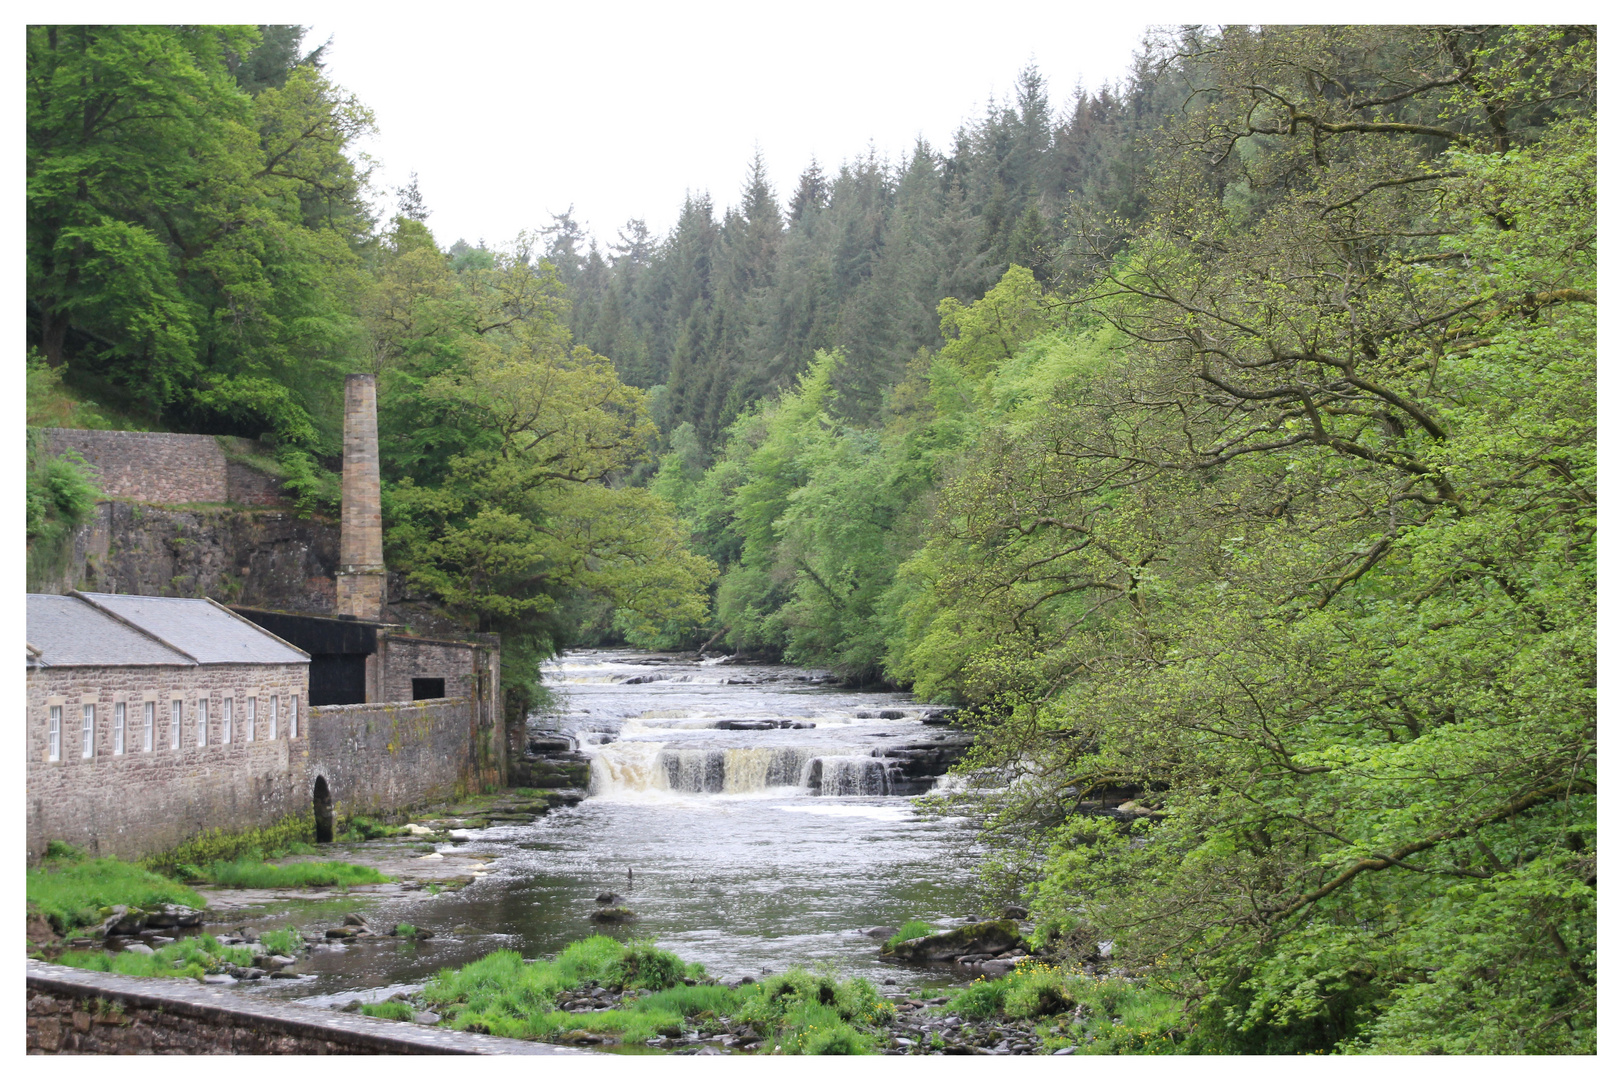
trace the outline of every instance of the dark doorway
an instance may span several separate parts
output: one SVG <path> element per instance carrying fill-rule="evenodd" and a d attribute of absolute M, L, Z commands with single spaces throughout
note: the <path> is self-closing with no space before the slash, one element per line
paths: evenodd
<path fill-rule="evenodd" d="M 330 843 L 334 837 L 333 806 L 330 790 L 324 777 L 317 777 L 314 787 L 313 797 L 315 825 L 315 838 L 318 843 Z"/>
<path fill-rule="evenodd" d="M 412 700 L 419 700 L 443 698 L 445 694 L 445 678 L 412 678 Z"/>

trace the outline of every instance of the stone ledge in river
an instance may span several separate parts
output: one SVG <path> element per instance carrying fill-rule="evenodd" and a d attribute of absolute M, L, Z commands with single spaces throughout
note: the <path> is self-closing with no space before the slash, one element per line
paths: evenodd
<path fill-rule="evenodd" d="M 971 924 L 948 931 L 902 942 L 891 948 L 886 944 L 879 953 L 885 957 L 908 962 L 930 963 L 954 960 L 965 955 L 1002 953 L 1018 945 L 1021 940 L 1018 924 L 1012 920 L 993 920 Z"/>
<path fill-rule="evenodd" d="M 815 722 L 787 719 L 749 719 L 745 720 L 722 720 L 715 723 L 714 728 L 718 730 L 735 730 L 752 731 L 782 729 L 812 729 L 816 727 Z"/>

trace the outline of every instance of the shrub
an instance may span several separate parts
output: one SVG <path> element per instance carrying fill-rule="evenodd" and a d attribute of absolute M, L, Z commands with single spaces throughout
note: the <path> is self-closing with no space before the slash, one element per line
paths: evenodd
<path fill-rule="evenodd" d="M 268 952 L 286 955 L 295 955 L 303 946 L 302 938 L 294 928 L 289 927 L 283 930 L 265 931 L 260 937 L 260 942 Z"/>
<path fill-rule="evenodd" d="M 307 853 L 314 850 L 307 845 L 314 840 L 314 817 L 312 808 L 307 814 L 289 816 L 265 828 L 241 831 L 209 830 L 199 834 L 170 851 L 143 859 L 140 864 L 150 870 L 164 874 L 175 874 L 182 865 L 191 868 L 202 867 L 217 862 L 243 858 L 261 859 L 268 853 L 287 851 Z"/>
<path fill-rule="evenodd" d="M 1027 964 L 1015 969 L 1017 976 L 1010 976 L 1004 999 L 1003 1009 L 1008 1016 L 1016 1018 L 1037 1018 L 1074 1009 L 1076 1002 L 1075 994 L 1068 985 L 1065 974 L 1061 969 L 1045 965 Z"/>

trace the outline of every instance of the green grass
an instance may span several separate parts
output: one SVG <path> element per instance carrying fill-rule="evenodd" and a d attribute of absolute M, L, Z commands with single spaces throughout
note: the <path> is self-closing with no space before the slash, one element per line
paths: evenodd
<path fill-rule="evenodd" d="M 111 858 L 86 859 L 62 844 L 51 849 L 57 853 L 26 873 L 26 903 L 41 912 L 61 934 L 102 921 L 100 909 L 120 904 L 145 908 L 171 903 L 201 908 L 205 903 L 202 897 L 184 885 L 130 863 Z"/>
<path fill-rule="evenodd" d="M 348 820 L 344 830 L 337 839 L 352 842 L 406 835 L 411 835 L 405 827 L 389 825 L 362 815 L 357 815 Z"/>
<path fill-rule="evenodd" d="M 158 949 L 151 955 L 126 951 L 111 954 L 103 950 L 65 952 L 55 959 L 55 963 L 84 969 L 147 977 L 181 977 L 200 978 L 205 974 L 216 972 L 227 962 L 245 967 L 252 963 L 253 955 L 249 948 L 223 946 L 210 934 L 184 937 Z"/>
<path fill-rule="evenodd" d="M 902 942 L 931 935 L 935 932 L 930 923 L 914 919 L 906 921 L 898 931 L 887 940 L 887 947 L 891 949 Z"/>
<path fill-rule="evenodd" d="M 682 980 L 703 978 L 703 969 L 645 942 L 620 943 L 602 935 L 569 945 L 553 961 L 526 963 L 515 951 L 494 952 L 457 970 L 444 969 L 421 990 L 420 999 L 443 1015 L 448 1026 L 503 1036 L 558 1042 L 571 1042 L 575 1032 L 618 1036 L 624 1043 L 642 1043 L 656 1036 L 676 1036 L 689 1029 L 716 1031 L 723 1016 L 734 1026 L 750 1025 L 767 1036 L 769 1047 L 790 1054 L 868 1054 L 876 1051 L 876 1036 L 895 1014 L 893 1008 L 867 979 L 839 980 L 831 975 L 798 969 L 735 989 L 707 983 L 688 986 Z M 560 992 L 595 984 L 614 990 L 644 989 L 648 991 L 604 1012 L 567 1013 L 553 1007 Z"/>
<path fill-rule="evenodd" d="M 418 929 L 412 924 L 402 922 L 396 925 L 393 932 L 399 937 L 412 938 L 416 937 Z"/>
<path fill-rule="evenodd" d="M 304 942 L 296 929 L 289 927 L 283 930 L 265 931 L 260 937 L 260 942 L 270 954 L 295 955 L 303 948 Z"/>
<path fill-rule="evenodd" d="M 415 1011 L 409 1004 L 403 1001 L 388 1000 L 383 1002 L 362 1004 L 360 1011 L 364 1015 L 399 1021 L 409 1021 L 414 1019 Z"/>
<path fill-rule="evenodd" d="M 874 1052 L 872 1035 L 894 1017 L 894 1008 L 866 978 L 840 980 L 826 973 L 814 974 L 799 968 L 762 980 L 754 994 L 733 1014 L 733 1019 L 774 1033 L 774 1044 L 786 1054 L 868 1054 Z"/>
<path fill-rule="evenodd" d="M 1036 1021 L 1036 1029 L 1049 1050 L 1073 1045 L 1077 1054 L 1146 1054 L 1179 1052 L 1189 1028 L 1179 1000 L 1147 984 L 1119 977 L 1087 975 L 1076 967 L 1025 961 L 1002 979 L 981 979 L 954 993 L 946 1010 L 977 1021 L 1002 1016 Z"/>
<path fill-rule="evenodd" d="M 383 883 L 392 880 L 373 868 L 337 861 L 301 862 L 278 866 L 247 858 L 225 862 L 215 862 L 196 869 L 196 879 L 203 882 L 234 888 L 283 888 L 329 886 L 347 886 Z"/>

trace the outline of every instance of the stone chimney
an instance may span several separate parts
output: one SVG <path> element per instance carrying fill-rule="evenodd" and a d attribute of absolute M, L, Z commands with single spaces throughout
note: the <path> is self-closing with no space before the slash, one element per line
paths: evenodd
<path fill-rule="evenodd" d="M 342 515 L 340 563 L 336 585 L 336 613 L 381 621 L 386 600 L 386 569 L 384 564 L 380 496 L 375 377 L 369 374 L 351 374 L 346 377 L 342 490 Z"/>

